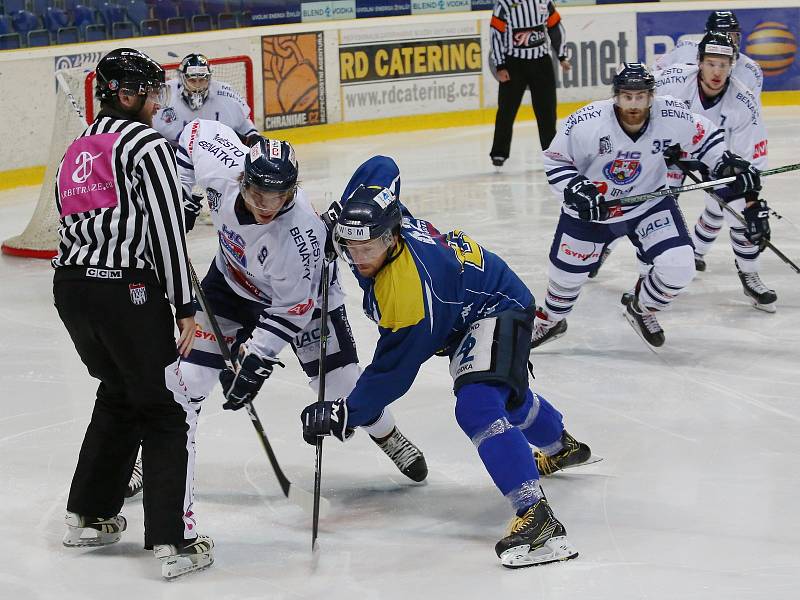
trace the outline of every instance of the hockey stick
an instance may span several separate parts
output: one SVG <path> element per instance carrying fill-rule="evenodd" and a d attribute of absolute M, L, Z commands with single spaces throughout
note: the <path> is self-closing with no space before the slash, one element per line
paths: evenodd
<path fill-rule="evenodd" d="M 328 268 L 330 264 L 327 259 L 323 258 L 322 280 L 321 284 L 322 292 L 321 314 L 320 351 L 318 365 L 318 403 L 322 404 L 325 399 L 325 379 L 326 373 L 325 368 L 328 332 L 327 321 L 329 289 L 329 277 Z M 316 540 L 318 536 L 319 515 L 321 487 L 323 436 L 318 436 L 316 442 L 315 476 L 313 500 L 312 533 L 312 554 L 316 549 Z"/>
<path fill-rule="evenodd" d="M 56 71 L 55 75 L 57 82 L 63 89 L 68 98 L 80 119 L 84 121 L 85 117 L 76 100 L 73 95 L 69 86 L 66 82 L 63 75 L 60 71 Z"/>
<path fill-rule="evenodd" d="M 639 203 L 647 200 L 680 193 L 697 190 L 704 190 L 732 183 L 736 180 L 736 176 L 732 176 L 705 182 L 693 178 L 697 183 L 677 188 L 666 188 L 650 192 L 623 198 L 618 201 L 611 201 L 607 203 L 612 206 L 617 205 L 626 206 Z M 760 172 L 760 177 L 765 177 L 800 169 L 800 163 L 796 163 Z"/>
<path fill-rule="evenodd" d="M 733 216 L 741 225 L 748 226 L 745 220 L 736 210 L 732 208 L 712 190 L 705 189 L 706 193 L 716 201 L 722 210 L 727 212 Z M 794 271 L 800 275 L 800 268 L 791 260 L 779 250 L 768 240 L 766 240 L 766 246 L 770 249 Z M 677 165 L 686 176 L 695 182 L 700 182 L 700 178 L 679 161 Z M 764 171 L 761 176 L 768 172 Z"/>
<path fill-rule="evenodd" d="M 279 464 L 259 418 L 251 402 L 244 405 L 265 451 L 283 492 L 286 498 L 307 512 L 312 512 L 312 504 L 316 504 L 309 492 L 292 484 L 284 474 Z M 193 266 L 189 261 L 190 275 L 198 300 L 210 323 L 223 359 L 227 368 L 233 370 L 233 364 L 231 354 L 220 327 L 218 320 L 210 308 Z M 329 508 L 329 502 L 323 498 L 325 511 Z"/>

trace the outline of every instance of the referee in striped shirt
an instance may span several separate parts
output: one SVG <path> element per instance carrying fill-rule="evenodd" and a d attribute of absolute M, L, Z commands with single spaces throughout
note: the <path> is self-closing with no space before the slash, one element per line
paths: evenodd
<path fill-rule="evenodd" d="M 496 0 L 490 27 L 491 54 L 490 59 L 496 70 L 496 77 L 500 83 L 493 144 L 490 155 L 494 167 L 501 167 L 510 155 L 513 124 L 525 90 L 530 87 L 533 109 L 538 127 L 541 149 L 547 149 L 556 133 L 556 80 L 550 53 L 552 48 L 564 71 L 571 69 L 564 48 L 565 34 L 560 15 L 551 0 Z"/>
<path fill-rule="evenodd" d="M 111 530 L 125 530 L 125 521 L 118 516 L 140 442 L 147 489 L 144 499 L 146 547 L 167 544 L 183 549 L 197 539 L 192 508 L 193 494 L 194 436 L 197 413 L 180 378 L 179 355 L 187 356 L 193 344 L 196 328 L 184 228 L 182 192 L 174 154 L 167 140 L 151 128 L 152 118 L 166 91 L 164 69 L 138 50 L 123 48 L 112 51 L 101 59 L 96 68 L 96 94 L 102 107 L 95 121 L 67 149 L 56 176 L 55 199 L 60 216 L 58 255 L 53 260 L 55 306 L 89 374 L 100 380 L 93 413 L 82 445 L 67 504 L 66 546 L 85 545 L 81 533 L 93 528 L 107 544 L 118 540 L 104 537 Z M 176 344 L 174 323 L 180 332 Z"/>

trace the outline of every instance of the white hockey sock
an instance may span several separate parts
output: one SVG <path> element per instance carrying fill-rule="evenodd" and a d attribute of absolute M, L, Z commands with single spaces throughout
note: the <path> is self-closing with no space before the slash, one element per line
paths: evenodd
<path fill-rule="evenodd" d="M 395 420 L 391 411 L 386 407 L 376 421 L 370 424 L 361 426 L 368 434 L 375 438 L 380 439 L 387 437 L 391 433 L 395 426 Z"/>

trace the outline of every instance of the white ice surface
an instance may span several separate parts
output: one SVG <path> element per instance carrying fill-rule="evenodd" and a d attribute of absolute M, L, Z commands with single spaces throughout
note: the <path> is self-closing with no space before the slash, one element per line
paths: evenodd
<path fill-rule="evenodd" d="M 161 581 L 158 563 L 143 549 L 141 499 L 128 500 L 123 511 L 130 525 L 120 544 L 103 549 L 69 550 L 61 547 L 64 505 L 81 440 L 90 415 L 96 383 L 89 378 L 52 306 L 50 264 L 0 256 L 0 376 L 3 409 L 0 415 L 0 599 L 115 599 L 378 598 L 615 599 L 792 599 L 800 597 L 800 404 L 800 277 L 769 253 L 764 254 L 762 279 L 779 293 L 778 312 L 772 316 L 752 309 L 742 293 L 725 231 L 708 257 L 708 267 L 661 320 L 668 342 L 657 354 L 647 348 L 622 317 L 619 295 L 637 280 L 633 252 L 625 241 L 611 257 L 598 278 L 585 287 L 565 337 L 537 352 L 535 388 L 564 412 L 568 429 L 606 459 L 601 463 L 550 478 L 543 487 L 581 557 L 568 563 L 513 571 L 501 568 L 492 548 L 503 532 L 510 512 L 454 418 L 447 365 L 442 358 L 427 362 L 410 392 L 393 406 L 401 429 L 424 450 L 431 470 L 427 485 L 415 486 L 406 481 L 363 433 L 346 444 L 325 442 L 323 493 L 332 503 L 331 515 L 321 522 L 320 550 L 313 560 L 310 550 L 310 518 L 284 499 L 245 413 L 222 412 L 219 390 L 206 402 L 199 425 L 196 510 L 200 530 L 216 539 L 216 564 L 204 573 L 170 584 Z M 512 156 L 500 175 L 489 165 L 490 126 L 370 137 L 297 147 L 303 186 L 321 209 L 326 191 L 338 195 L 358 163 L 378 152 L 396 157 L 402 172 L 402 197 L 416 215 L 430 220 L 443 231 L 459 227 L 504 257 L 541 299 L 545 291 L 547 254 L 560 207 L 544 182 L 533 123 L 517 125 Z M 287 369 L 277 370 L 256 402 L 279 459 L 291 481 L 310 490 L 313 486 L 314 450 L 300 439 L 299 410 L 315 399 L 289 351 Z M 800 262 L 800 171 L 765 180 L 765 197 L 785 219 L 772 219 L 773 241 L 789 256 Z M 771 166 L 797 162 L 800 109 L 768 109 Z M 28 221 L 36 188 L 0 192 L 0 239 L 18 233 Z M 347 275 L 348 306 L 363 361 L 370 358 L 377 332 L 361 312 L 353 278 Z M 195 265 L 204 272 L 215 247 L 211 230 L 200 225 L 188 242 Z M 702 207 L 697 192 L 680 199 L 691 224 Z"/>

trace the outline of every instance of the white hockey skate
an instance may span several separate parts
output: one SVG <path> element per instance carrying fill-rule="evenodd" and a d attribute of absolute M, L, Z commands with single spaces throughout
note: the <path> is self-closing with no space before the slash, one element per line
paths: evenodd
<path fill-rule="evenodd" d="M 65 547 L 92 547 L 109 545 L 118 542 L 121 538 L 121 533 L 126 530 L 127 524 L 126 520 L 122 515 L 106 518 L 88 518 L 68 511 L 64 518 L 68 529 L 62 542 Z"/>
<path fill-rule="evenodd" d="M 749 298 L 756 309 L 769 313 L 776 313 L 776 308 L 777 294 L 763 283 L 758 273 L 745 273 L 740 270 L 737 262 L 737 272 L 743 287 L 744 294 Z"/>
<path fill-rule="evenodd" d="M 195 540 L 188 540 L 179 546 L 167 544 L 153 546 L 154 556 L 162 561 L 162 576 L 166 579 L 171 580 L 190 573 L 206 569 L 212 565 L 214 561 L 212 550 L 214 546 L 213 540 L 209 536 L 199 535 Z"/>

